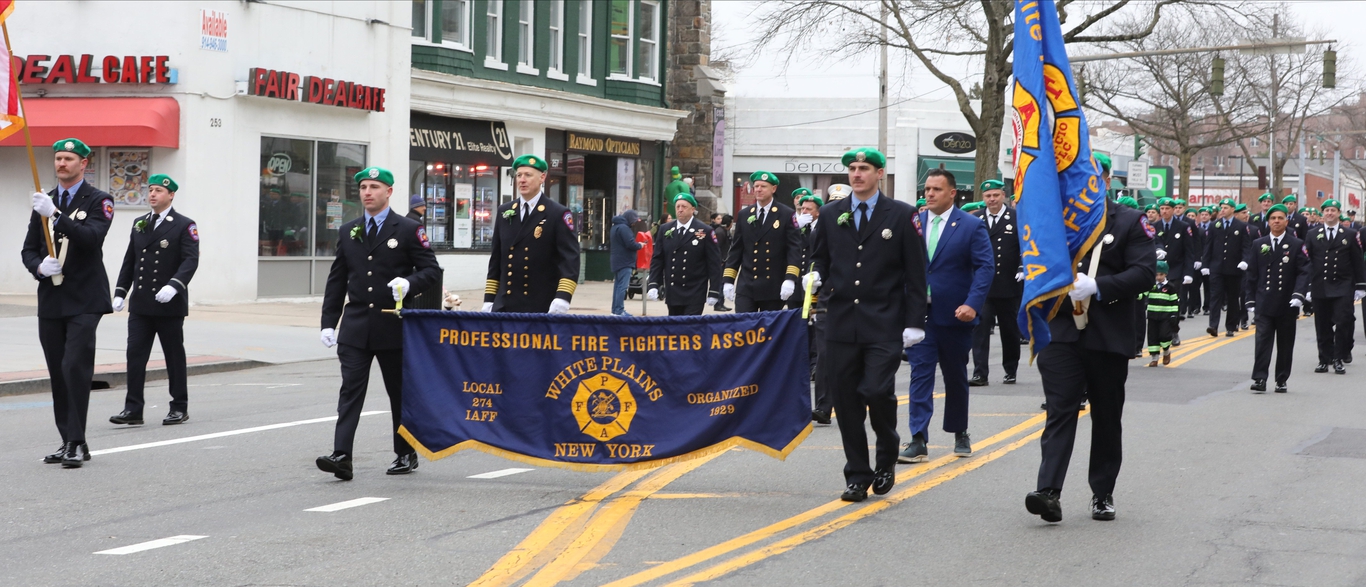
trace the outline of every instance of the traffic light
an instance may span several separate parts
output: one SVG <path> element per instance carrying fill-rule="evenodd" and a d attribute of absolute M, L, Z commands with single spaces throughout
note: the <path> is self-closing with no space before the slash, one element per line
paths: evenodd
<path fill-rule="evenodd" d="M 1264 190 L 1268 189 L 1268 185 L 1267 170 L 1266 166 L 1257 166 L 1258 190 Z"/>
<path fill-rule="evenodd" d="M 1323 78 L 1322 87 L 1331 89 L 1336 87 L 1336 53 L 1333 49 L 1324 50 L 1323 59 Z"/>
<path fill-rule="evenodd" d="M 1214 96 L 1222 96 L 1224 93 L 1224 82 L 1225 60 L 1220 57 L 1215 57 L 1213 60 L 1210 90 L 1210 94 Z"/>

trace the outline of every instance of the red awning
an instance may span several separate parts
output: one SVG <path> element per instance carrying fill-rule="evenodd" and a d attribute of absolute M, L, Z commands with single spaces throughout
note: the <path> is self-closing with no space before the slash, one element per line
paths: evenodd
<path fill-rule="evenodd" d="M 92 146 L 161 147 L 179 148 L 179 108 L 177 100 L 169 97 L 112 98 L 25 98 L 23 105 L 35 147 L 50 145 L 64 138 L 75 137 Z M 24 133 L 20 131 L 0 142 L 0 146 L 24 146 Z"/>

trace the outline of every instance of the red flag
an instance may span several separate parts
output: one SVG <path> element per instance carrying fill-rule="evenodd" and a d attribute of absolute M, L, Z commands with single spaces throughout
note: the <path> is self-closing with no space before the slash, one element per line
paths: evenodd
<path fill-rule="evenodd" d="M 12 56 L 7 41 L 0 49 L 0 141 L 21 129 L 25 125 L 19 106 L 19 91 L 13 66 Z M 14 0 L 0 0 L 0 26 L 14 10 Z"/>

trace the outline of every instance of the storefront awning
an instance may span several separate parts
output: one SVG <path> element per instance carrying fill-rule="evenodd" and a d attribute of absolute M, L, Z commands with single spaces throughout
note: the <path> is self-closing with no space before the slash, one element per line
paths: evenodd
<path fill-rule="evenodd" d="M 957 184 L 956 189 L 963 190 L 975 191 L 975 159 L 940 158 L 922 157 L 918 161 L 917 176 L 917 191 L 922 190 L 928 173 L 930 169 L 941 168 L 953 174 Z"/>
<path fill-rule="evenodd" d="M 76 137 L 91 146 L 161 147 L 179 148 L 179 108 L 177 100 L 169 97 L 146 97 L 142 98 L 28 98 L 23 104 L 35 147 L 50 145 L 63 138 Z M 24 133 L 18 132 L 0 142 L 0 147 L 25 146 Z"/>

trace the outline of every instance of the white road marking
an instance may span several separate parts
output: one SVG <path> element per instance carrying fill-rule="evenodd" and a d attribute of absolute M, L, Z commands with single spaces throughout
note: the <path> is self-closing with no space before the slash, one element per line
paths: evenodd
<path fill-rule="evenodd" d="M 355 507 L 386 501 L 391 498 L 367 497 L 366 497 L 303 510 L 307 512 L 334 512 Z"/>
<path fill-rule="evenodd" d="M 493 479 L 530 471 L 535 469 L 519 468 L 509 468 L 507 469 L 499 470 L 486 473 L 469 476 L 470 479 Z"/>
<path fill-rule="evenodd" d="M 93 554 L 120 555 L 125 555 L 184 543 L 200 539 L 207 538 L 207 536 L 189 535 L 180 535 L 171 537 L 155 540 L 118 548 L 96 552 Z"/>
<path fill-rule="evenodd" d="M 303 425 L 335 421 L 339 418 L 333 415 L 332 417 L 319 418 L 274 424 L 268 425 L 181 438 L 92 451 L 91 455 L 96 456 L 136 450 L 161 447 L 238 435 L 272 430 Z M 360 416 L 367 416 L 390 413 L 389 411 L 363 411 Z"/>

